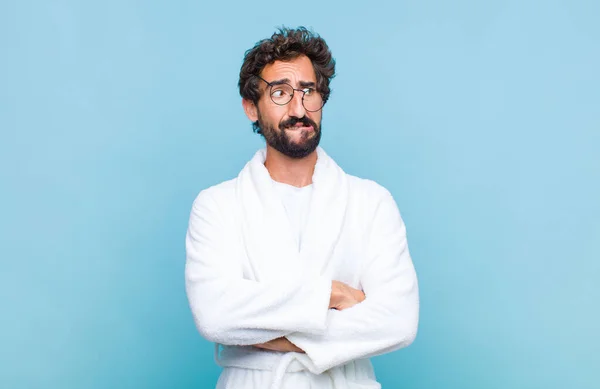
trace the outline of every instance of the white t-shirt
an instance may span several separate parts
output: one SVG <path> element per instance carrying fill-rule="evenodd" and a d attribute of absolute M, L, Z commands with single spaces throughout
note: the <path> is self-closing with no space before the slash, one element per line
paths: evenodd
<path fill-rule="evenodd" d="M 284 206 L 293 232 L 298 244 L 298 249 L 299 251 L 302 243 L 302 234 L 307 218 L 313 186 L 312 184 L 299 188 L 288 184 L 282 183 L 272 180 L 275 188 Z"/>

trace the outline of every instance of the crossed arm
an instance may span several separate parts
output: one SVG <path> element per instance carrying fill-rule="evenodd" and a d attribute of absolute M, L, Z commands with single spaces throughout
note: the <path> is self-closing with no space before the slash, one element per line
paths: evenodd
<path fill-rule="evenodd" d="M 365 294 L 361 291 L 350 286 L 342 282 L 334 280 L 332 283 L 329 307 L 329 309 L 343 310 L 351 307 L 365 300 Z M 295 352 L 304 353 L 304 350 L 301 349 L 294 344 L 285 337 L 281 337 L 262 343 L 253 345 L 258 348 L 274 351 L 289 352 Z"/>

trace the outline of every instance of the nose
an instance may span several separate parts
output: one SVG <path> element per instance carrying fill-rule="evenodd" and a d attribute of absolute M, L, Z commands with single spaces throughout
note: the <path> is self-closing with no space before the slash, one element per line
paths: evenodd
<path fill-rule="evenodd" d="M 303 97 L 303 93 L 300 91 L 295 91 L 292 100 L 288 104 L 288 115 L 291 117 L 303 118 L 305 116 L 306 112 L 302 102 Z"/>

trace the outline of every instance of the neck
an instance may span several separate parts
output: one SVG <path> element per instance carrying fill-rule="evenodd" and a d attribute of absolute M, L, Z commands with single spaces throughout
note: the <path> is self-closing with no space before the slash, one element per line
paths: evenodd
<path fill-rule="evenodd" d="M 312 184 L 312 178 L 317 160 L 317 154 L 316 150 L 304 158 L 299 159 L 291 158 L 283 154 L 271 147 L 267 145 L 266 159 L 264 164 L 273 180 L 297 187 L 303 187 Z"/>

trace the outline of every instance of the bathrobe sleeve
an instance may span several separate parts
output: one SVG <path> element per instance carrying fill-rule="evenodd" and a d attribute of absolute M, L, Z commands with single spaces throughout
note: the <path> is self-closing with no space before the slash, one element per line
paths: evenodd
<path fill-rule="evenodd" d="M 395 201 L 388 191 L 379 203 L 373 219 L 369 239 L 368 260 L 361 276 L 361 282 L 366 298 L 362 303 L 341 311 L 329 310 L 327 320 L 327 328 L 323 334 L 310 334 L 298 332 L 286 336 L 290 341 L 305 351 L 311 363 L 309 369 L 316 374 L 356 359 L 366 358 L 393 351 L 411 344 L 416 336 L 418 324 L 419 308 L 418 286 L 416 275 L 407 245 L 406 230 Z"/>
<path fill-rule="evenodd" d="M 253 281 L 243 277 L 238 238 L 236 231 L 239 227 L 228 223 L 208 190 L 199 193 L 192 207 L 186 239 L 186 263 L 185 270 L 186 292 L 195 323 L 200 333 L 209 341 L 226 345 L 249 345 L 266 342 L 296 331 L 311 333 L 322 333 L 325 329 L 331 290 L 331 279 L 321 278 L 309 281 L 303 280 L 286 280 L 270 283 Z"/>

